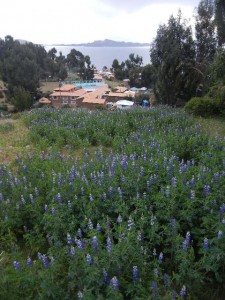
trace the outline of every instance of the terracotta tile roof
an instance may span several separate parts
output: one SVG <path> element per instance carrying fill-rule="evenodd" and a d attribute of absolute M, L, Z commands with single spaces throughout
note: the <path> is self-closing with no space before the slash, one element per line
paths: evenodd
<path fill-rule="evenodd" d="M 84 101 L 83 99 L 82 103 L 86 103 L 101 104 L 105 104 L 106 102 L 106 100 L 105 99 L 91 98 L 84 98 Z"/>
<path fill-rule="evenodd" d="M 56 91 L 60 91 L 58 90 L 62 91 L 66 91 L 65 92 L 67 91 L 68 92 L 76 88 L 76 86 L 72 84 L 64 84 L 66 85 L 62 85 L 59 89 L 59 87 L 53 90 Z"/>
<path fill-rule="evenodd" d="M 97 98 L 102 97 L 106 93 L 112 91 L 108 88 L 100 88 L 102 89 L 98 89 L 94 91 L 84 94 L 83 97 L 81 94 L 82 98 L 88 99 L 91 98 Z"/>
<path fill-rule="evenodd" d="M 113 97 L 118 97 L 122 98 L 127 97 L 127 94 L 121 93 L 115 93 L 111 92 L 107 95 Z"/>
<path fill-rule="evenodd" d="M 118 92 L 121 92 L 122 93 L 126 91 L 127 91 L 127 87 L 117 86 L 116 88 L 115 86 L 115 90 Z"/>
<path fill-rule="evenodd" d="M 43 97 L 39 99 L 39 102 L 42 103 L 46 104 L 50 104 L 52 102 L 47 98 Z"/>
<path fill-rule="evenodd" d="M 59 91 L 61 92 L 58 91 L 54 92 L 51 94 L 50 93 L 50 97 L 55 97 L 66 96 L 75 97 L 79 97 L 87 93 L 84 89 L 80 89 L 72 92 Z"/>

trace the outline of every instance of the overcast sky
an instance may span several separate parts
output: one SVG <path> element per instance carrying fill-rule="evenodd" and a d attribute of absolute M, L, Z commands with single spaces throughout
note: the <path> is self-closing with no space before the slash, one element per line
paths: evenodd
<path fill-rule="evenodd" d="M 33 0 L 6 0 L 0 9 L 1 13 L 0 20 L 0 38 L 10 35 L 15 39 L 24 39 L 32 42 L 41 44 L 68 43 L 76 43 L 91 42 L 95 40 L 102 40 L 107 38 L 118 41 L 145 42 L 152 42 L 156 34 L 159 24 L 166 24 L 171 15 L 177 16 L 179 7 L 184 18 L 192 20 L 194 10 L 198 5 L 200 0 L 132 0 Z"/>

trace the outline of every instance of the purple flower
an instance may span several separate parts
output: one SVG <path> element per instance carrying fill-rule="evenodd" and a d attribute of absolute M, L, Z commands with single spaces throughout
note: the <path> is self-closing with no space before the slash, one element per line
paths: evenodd
<path fill-rule="evenodd" d="M 91 231 L 92 229 L 93 231 L 94 227 L 92 223 L 91 219 L 89 219 L 88 223 L 88 227 Z"/>
<path fill-rule="evenodd" d="M 101 225 L 98 223 L 97 222 L 96 228 L 97 232 L 100 232 L 101 230 Z"/>
<path fill-rule="evenodd" d="M 165 194 L 166 192 L 166 198 L 170 198 L 170 187 L 168 185 L 166 188 Z"/>
<path fill-rule="evenodd" d="M 70 245 L 72 244 L 72 239 L 70 234 L 68 232 L 67 235 L 67 244 Z"/>
<path fill-rule="evenodd" d="M 180 296 L 183 298 L 185 298 L 187 294 L 185 285 L 184 285 L 181 290 L 180 292 Z"/>
<path fill-rule="evenodd" d="M 76 252 L 74 247 L 72 245 L 70 248 L 70 255 L 73 256 L 74 256 Z"/>
<path fill-rule="evenodd" d="M 97 251 L 98 247 L 98 240 L 96 236 L 95 235 L 92 239 L 92 246 L 95 251 Z"/>
<path fill-rule="evenodd" d="M 120 223 L 118 224 L 122 223 L 122 218 L 120 214 L 117 218 L 117 223 Z"/>
<path fill-rule="evenodd" d="M 45 203 L 44 208 L 45 212 L 48 213 L 48 205 L 46 204 Z"/>
<path fill-rule="evenodd" d="M 52 208 L 52 215 L 55 215 L 56 214 L 56 210 L 53 206 Z"/>
<path fill-rule="evenodd" d="M 78 236 L 81 238 L 82 238 L 83 234 L 82 235 L 82 230 L 79 228 L 77 231 Z"/>
<path fill-rule="evenodd" d="M 195 192 L 196 191 L 192 190 L 190 192 L 190 200 L 194 200 L 195 198 Z"/>
<path fill-rule="evenodd" d="M 33 265 L 33 263 L 30 257 L 28 257 L 27 260 L 27 265 L 30 269 Z"/>
<path fill-rule="evenodd" d="M 157 299 L 157 292 L 158 294 L 157 289 L 157 284 L 154 280 L 152 283 L 153 297 L 155 299 Z"/>
<path fill-rule="evenodd" d="M 109 284 L 110 280 L 110 279 L 107 272 L 105 268 L 103 268 L 103 273 L 102 271 L 103 274 L 104 282 L 108 284 Z"/>
<path fill-rule="evenodd" d="M 87 254 L 86 257 L 86 263 L 89 265 L 93 264 L 92 263 L 92 258 L 90 254 Z"/>
<path fill-rule="evenodd" d="M 162 263 L 163 259 L 163 254 L 164 253 L 160 252 L 158 260 L 159 263 Z"/>
<path fill-rule="evenodd" d="M 207 198 L 209 196 L 210 190 L 210 186 L 209 185 L 205 185 L 204 187 L 205 195 Z"/>
<path fill-rule="evenodd" d="M 43 266 L 45 269 L 49 268 L 49 261 L 47 256 L 43 254 L 42 257 Z"/>
<path fill-rule="evenodd" d="M 20 271 L 21 269 L 20 262 L 18 261 L 14 261 L 13 264 L 15 270 Z"/>
<path fill-rule="evenodd" d="M 112 242 L 110 238 L 111 237 L 108 237 L 106 243 L 107 243 L 106 248 L 108 253 L 111 253 L 112 249 Z"/>
<path fill-rule="evenodd" d="M 35 190 L 35 195 L 38 196 L 39 196 L 39 192 L 37 187 L 35 187 L 34 192 Z"/>
<path fill-rule="evenodd" d="M 155 277 L 159 277 L 158 276 L 159 273 L 157 268 L 156 267 L 153 271 Z"/>
<path fill-rule="evenodd" d="M 208 239 L 206 238 L 204 238 L 204 241 L 203 246 L 205 251 L 209 250 L 208 249 Z"/>
<path fill-rule="evenodd" d="M 189 231 L 186 233 L 186 237 L 187 245 L 191 244 L 190 243 L 191 235 Z"/>
<path fill-rule="evenodd" d="M 168 290 L 169 286 L 169 275 L 166 273 L 164 273 L 163 277 L 164 281 L 165 289 Z"/>
<path fill-rule="evenodd" d="M 188 245 L 187 240 L 185 239 L 182 244 L 182 249 L 183 251 L 187 251 Z"/>
<path fill-rule="evenodd" d="M 218 238 L 219 240 L 222 239 L 223 233 L 220 229 L 218 232 Z"/>
<path fill-rule="evenodd" d="M 23 204 L 27 204 L 26 203 L 25 199 L 23 195 L 21 195 L 21 201 Z"/>
<path fill-rule="evenodd" d="M 32 194 L 29 195 L 30 199 L 30 201 L 33 205 L 34 203 L 34 198 Z"/>
<path fill-rule="evenodd" d="M 115 276 L 110 280 L 110 284 L 114 290 L 118 290 L 119 288 L 119 282 L 116 276 Z"/>
<path fill-rule="evenodd" d="M 137 281 L 139 276 L 138 275 L 138 270 L 137 266 L 133 266 L 133 280 L 136 281 Z"/>
<path fill-rule="evenodd" d="M 94 200 L 94 199 L 91 193 L 89 196 L 90 201 L 93 202 Z"/>
<path fill-rule="evenodd" d="M 62 201 L 60 193 L 58 193 L 56 197 L 57 200 L 59 205 L 63 204 L 62 203 Z"/>

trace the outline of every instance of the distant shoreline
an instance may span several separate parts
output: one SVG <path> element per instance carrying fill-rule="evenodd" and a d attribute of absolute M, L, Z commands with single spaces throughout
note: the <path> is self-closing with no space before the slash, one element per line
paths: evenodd
<path fill-rule="evenodd" d="M 106 39 L 102 41 L 95 41 L 90 43 L 86 43 L 74 44 L 75 43 L 69 44 L 65 44 L 59 43 L 61 44 L 56 44 L 46 45 L 49 46 L 55 46 L 60 47 L 58 46 L 67 47 L 147 47 L 151 45 L 150 43 L 141 43 L 133 42 L 115 41 Z"/>

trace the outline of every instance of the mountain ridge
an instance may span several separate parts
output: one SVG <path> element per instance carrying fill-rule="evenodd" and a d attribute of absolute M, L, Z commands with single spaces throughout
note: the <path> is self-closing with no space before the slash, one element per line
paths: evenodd
<path fill-rule="evenodd" d="M 92 42 L 86 43 L 81 43 L 77 44 L 71 43 L 73 44 L 53 44 L 56 46 L 76 46 L 93 47 L 139 47 L 150 46 L 150 43 L 142 43 L 132 42 L 116 41 L 108 39 L 104 39 L 106 40 L 97 40 Z"/>

